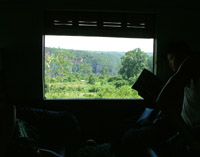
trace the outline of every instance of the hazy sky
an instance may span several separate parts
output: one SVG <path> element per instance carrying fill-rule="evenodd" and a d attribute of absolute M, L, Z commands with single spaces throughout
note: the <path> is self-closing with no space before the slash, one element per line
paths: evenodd
<path fill-rule="evenodd" d="M 45 36 L 45 46 L 48 47 L 62 48 L 69 49 L 83 50 L 102 51 L 115 51 L 126 52 L 132 50 L 136 48 L 140 48 L 142 51 L 147 52 L 153 52 L 153 39 L 147 39 L 127 38 L 121 38 L 101 37 L 93 37 L 73 36 Z"/>

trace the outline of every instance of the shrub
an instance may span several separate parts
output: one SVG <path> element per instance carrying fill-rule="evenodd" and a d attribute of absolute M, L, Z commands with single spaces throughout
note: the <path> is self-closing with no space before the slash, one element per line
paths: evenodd
<path fill-rule="evenodd" d="M 118 88 L 125 85 L 128 85 L 128 81 L 124 80 L 118 80 L 120 81 L 116 81 L 115 84 L 116 88 Z"/>
<path fill-rule="evenodd" d="M 109 78 L 108 81 L 109 82 L 118 81 L 119 80 L 123 80 L 122 76 L 120 75 L 116 76 L 114 76 Z"/>
<path fill-rule="evenodd" d="M 91 84 L 95 84 L 96 80 L 95 76 L 92 74 L 89 76 L 89 80 L 88 83 Z"/>
<path fill-rule="evenodd" d="M 100 91 L 100 88 L 98 87 L 91 87 L 93 88 L 89 89 L 89 92 L 96 92 Z"/>

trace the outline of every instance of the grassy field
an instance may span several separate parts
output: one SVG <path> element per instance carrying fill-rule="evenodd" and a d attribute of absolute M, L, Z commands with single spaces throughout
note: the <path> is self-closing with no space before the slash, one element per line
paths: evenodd
<path fill-rule="evenodd" d="M 90 84 L 86 81 L 81 80 L 83 81 L 69 82 L 64 83 L 62 82 L 57 82 L 49 83 L 48 85 L 48 89 L 45 90 L 45 98 L 48 99 L 55 99 L 60 98 L 58 99 L 75 98 L 122 98 L 128 99 L 133 98 L 141 98 L 137 93 L 136 91 L 132 90 L 130 85 L 124 85 L 120 87 L 117 88 L 114 84 L 113 82 L 98 81 L 93 84 Z"/>

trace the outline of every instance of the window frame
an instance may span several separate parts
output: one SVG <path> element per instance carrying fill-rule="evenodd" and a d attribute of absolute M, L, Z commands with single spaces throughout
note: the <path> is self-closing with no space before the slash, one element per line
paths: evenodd
<path fill-rule="evenodd" d="M 153 72 L 157 71 L 156 70 L 155 65 L 155 38 L 155 14 L 151 13 L 143 13 L 121 12 L 109 12 L 101 11 L 103 12 L 97 11 L 45 11 L 45 15 L 44 34 L 42 38 L 43 44 L 42 42 L 43 50 L 43 68 L 42 73 L 43 79 L 43 100 L 54 100 L 56 99 L 46 99 L 44 96 L 44 90 L 45 78 L 44 73 L 45 67 L 44 63 L 45 57 L 45 35 L 57 35 L 80 36 L 91 36 L 110 37 L 114 37 L 137 38 L 154 38 L 153 49 Z M 89 25 L 85 27 L 80 27 L 78 21 L 84 18 L 86 22 L 88 17 L 89 20 L 93 19 L 97 21 L 97 26 L 95 27 Z M 106 21 L 106 19 L 112 22 L 121 21 L 121 27 L 103 27 L 103 21 Z M 71 26 L 63 25 L 55 25 L 55 20 L 62 21 L 66 17 L 73 19 Z M 86 98 L 83 99 L 81 98 L 74 99 L 76 98 L 57 99 L 55 100 L 112 100 L 117 100 L 115 99 L 104 98 L 100 99 Z M 127 23 L 128 20 L 133 22 L 136 27 L 128 28 Z M 145 22 L 145 28 L 137 27 L 138 24 L 144 22 Z M 125 99 L 121 98 L 120 100 L 138 100 L 138 98 L 129 99 Z"/>

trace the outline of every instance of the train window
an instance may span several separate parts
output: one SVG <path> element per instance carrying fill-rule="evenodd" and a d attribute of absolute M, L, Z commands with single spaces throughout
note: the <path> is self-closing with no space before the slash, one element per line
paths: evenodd
<path fill-rule="evenodd" d="M 132 90 L 131 86 L 144 68 L 146 68 L 153 72 L 154 43 L 153 16 L 131 14 L 115 13 L 66 12 L 48 12 L 46 18 L 46 23 L 44 41 L 44 68 L 43 72 L 44 94 L 44 99 L 127 99 L 140 98 L 136 91 Z"/>

